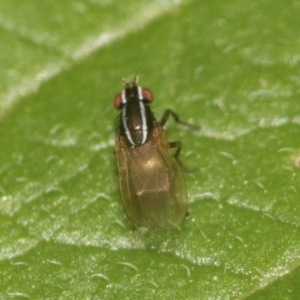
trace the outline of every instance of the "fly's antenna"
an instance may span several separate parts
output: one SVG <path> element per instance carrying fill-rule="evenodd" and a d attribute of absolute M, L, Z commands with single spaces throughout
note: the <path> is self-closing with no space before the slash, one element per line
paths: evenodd
<path fill-rule="evenodd" d="M 133 85 L 137 85 L 139 80 L 139 76 L 136 74 L 134 77 L 133 81 Z"/>
<path fill-rule="evenodd" d="M 133 84 L 136 85 L 138 84 L 139 78 L 138 74 L 141 68 L 144 64 L 145 63 L 141 63 L 137 69 L 135 73 L 134 79 L 133 80 Z"/>
<path fill-rule="evenodd" d="M 115 72 L 112 72 L 112 74 L 116 76 L 120 79 L 121 79 L 125 88 L 129 87 L 129 82 L 123 77 L 119 74 Z"/>
<path fill-rule="evenodd" d="M 124 78 L 122 76 L 122 81 L 125 87 L 125 88 L 129 86 L 129 85 L 128 81 Z"/>
<path fill-rule="evenodd" d="M 111 74 L 117 77 L 123 81 L 124 83 L 124 79 L 126 81 L 120 74 L 115 72 L 114 70 L 112 73 L 111 71 Z"/>

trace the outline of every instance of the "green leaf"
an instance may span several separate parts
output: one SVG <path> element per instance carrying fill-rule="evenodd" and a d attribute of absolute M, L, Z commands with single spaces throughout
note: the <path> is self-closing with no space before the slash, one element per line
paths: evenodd
<path fill-rule="evenodd" d="M 259 0 L 254 3 L 230 0 L 203 3 L 199 1 L 146 1 L 119 3 L 115 1 L 22 1 L 11 0 L 0 3 L 1 74 L 0 112 L 0 299 L 116 299 L 116 294 L 121 299 L 296 299 L 299 294 L 300 236 L 300 145 L 299 141 L 300 109 L 299 95 L 300 91 L 298 22 L 300 5 L 297 1 L 288 4 L 281 0 Z M 180 140 L 183 146 L 181 159 L 186 166 L 197 168 L 195 172 L 185 174 L 189 195 L 189 215 L 178 230 L 168 231 L 157 228 L 140 228 L 134 232 L 123 210 L 118 189 L 116 163 L 113 151 L 115 120 L 118 114 L 111 105 L 114 97 L 122 88 L 121 76 L 130 80 L 138 71 L 141 85 L 151 88 L 155 96 L 153 110 L 160 117 L 167 107 L 178 112 L 182 120 L 201 125 L 201 131 L 179 127 L 171 120 L 166 129 L 170 140 Z"/>

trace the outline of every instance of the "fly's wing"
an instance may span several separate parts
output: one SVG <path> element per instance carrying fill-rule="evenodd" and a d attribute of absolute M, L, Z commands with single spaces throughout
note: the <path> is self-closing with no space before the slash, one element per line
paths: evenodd
<path fill-rule="evenodd" d="M 135 149 L 128 145 L 125 138 L 121 135 L 117 135 L 115 149 L 117 160 L 119 176 L 119 184 L 121 196 L 125 212 L 129 219 L 133 222 L 137 224 L 146 226 L 149 225 L 147 221 L 143 215 L 142 209 L 137 200 L 134 182 L 135 180 L 140 179 L 135 175 L 133 170 L 138 166 L 133 167 L 133 165 L 138 163 L 135 158 Z"/>
<path fill-rule="evenodd" d="M 164 132 L 159 123 L 155 123 L 150 140 L 145 144 L 137 148 L 133 148 L 127 145 L 125 139 L 120 136 L 117 138 L 116 149 L 119 170 L 121 195 L 126 213 L 133 222 L 140 225 L 147 226 L 157 225 L 164 228 L 173 228 L 178 226 L 182 221 L 186 214 L 187 208 L 187 195 L 184 178 L 181 169 L 171 151 Z"/>

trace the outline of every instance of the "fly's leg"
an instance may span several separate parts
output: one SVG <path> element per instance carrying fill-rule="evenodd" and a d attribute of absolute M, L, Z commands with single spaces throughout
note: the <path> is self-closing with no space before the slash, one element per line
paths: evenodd
<path fill-rule="evenodd" d="M 191 128 L 197 129 L 201 128 L 200 127 L 180 120 L 179 116 L 171 110 L 169 109 L 167 109 L 164 113 L 162 117 L 159 122 L 162 125 L 160 126 L 164 126 L 168 120 L 170 116 L 171 115 L 175 121 L 175 122 Z M 181 149 L 181 146 L 180 147 Z"/>
<path fill-rule="evenodd" d="M 175 141 L 177 142 L 170 142 L 169 144 L 171 149 L 172 148 L 177 148 L 175 153 L 174 155 L 177 160 L 180 164 L 182 167 L 182 164 L 179 159 L 179 156 L 182 146 L 181 142 Z"/>
<path fill-rule="evenodd" d="M 167 109 L 164 113 L 160 121 L 159 122 L 161 126 L 164 126 L 169 118 L 170 114 L 172 116 L 176 123 L 183 124 L 181 125 L 187 126 L 194 129 L 200 129 L 200 126 L 194 125 L 180 120 L 179 116 L 171 110 L 169 109 Z M 194 172 L 197 170 L 195 169 L 190 169 L 183 165 L 184 164 L 180 161 L 179 156 L 182 146 L 181 142 L 178 141 L 174 142 L 169 142 L 170 148 L 177 148 L 177 149 L 174 154 L 174 156 L 179 164 L 181 168 L 187 172 Z"/>
<path fill-rule="evenodd" d="M 181 142 L 175 141 L 177 142 L 170 142 L 169 144 L 170 148 L 177 148 L 174 154 L 174 156 L 176 159 L 181 168 L 185 171 L 191 173 L 196 171 L 196 169 L 192 169 L 188 168 L 183 164 L 179 158 L 179 155 L 181 151 L 182 147 L 182 146 Z"/>

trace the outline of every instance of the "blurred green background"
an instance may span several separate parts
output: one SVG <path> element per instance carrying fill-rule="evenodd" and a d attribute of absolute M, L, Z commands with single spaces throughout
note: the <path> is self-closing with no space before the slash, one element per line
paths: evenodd
<path fill-rule="evenodd" d="M 250 1 L 128 1 L 124 3 L 106 0 L 59 1 L 11 0 L 0 2 L 0 299 L 222 299 L 299 299 L 300 289 L 300 126 L 300 48 L 299 27 L 300 1 L 266 0 Z M 121 76 L 131 80 L 137 71 L 140 77 L 140 84 L 152 89 L 155 97 L 153 108 L 159 118 L 167 107 L 177 112 L 183 120 L 201 125 L 201 130 L 191 130 L 169 122 L 166 130 L 170 141 L 180 140 L 183 145 L 181 159 L 186 166 L 196 167 L 197 172 L 185 174 L 189 195 L 189 216 L 178 230 L 168 231 L 157 228 L 141 228 L 135 231 L 123 211 L 118 189 L 118 178 L 113 150 L 115 120 L 118 114 L 112 103 L 114 97 L 122 88 Z"/>

